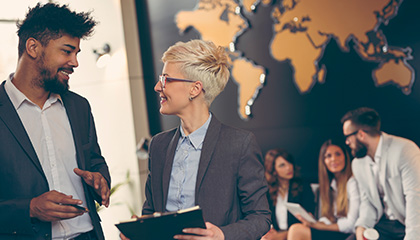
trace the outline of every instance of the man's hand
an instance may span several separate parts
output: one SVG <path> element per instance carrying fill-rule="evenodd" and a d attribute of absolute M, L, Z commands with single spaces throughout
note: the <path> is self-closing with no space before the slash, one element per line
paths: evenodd
<path fill-rule="evenodd" d="M 82 204 L 82 201 L 77 199 L 73 199 L 71 195 L 66 195 L 57 191 L 53 190 L 45 193 L 37 197 L 33 198 L 30 202 L 30 217 L 38 219 L 42 221 L 49 222 L 73 218 L 81 215 L 85 213 L 85 211 L 67 205 L 70 204 L 78 205 Z"/>
<path fill-rule="evenodd" d="M 356 228 L 356 239 L 358 240 L 362 240 L 364 239 L 363 234 L 365 230 L 365 229 L 364 227 L 360 227 L 360 226 Z"/>
<path fill-rule="evenodd" d="M 102 205 L 108 208 L 109 204 L 110 190 L 108 186 L 108 184 L 104 177 L 100 173 L 96 172 L 91 172 L 82 170 L 78 168 L 75 168 L 74 171 L 77 175 L 81 177 L 87 184 L 94 188 L 95 192 L 102 198 Z"/>
<path fill-rule="evenodd" d="M 185 233 L 195 234 L 197 235 L 175 235 L 174 237 L 175 239 L 196 240 L 224 240 L 225 238 L 223 233 L 221 229 L 218 227 L 209 222 L 206 222 L 206 229 L 198 228 L 189 228 L 183 229 L 184 234 Z M 195 236 L 198 235 L 200 236 Z"/>

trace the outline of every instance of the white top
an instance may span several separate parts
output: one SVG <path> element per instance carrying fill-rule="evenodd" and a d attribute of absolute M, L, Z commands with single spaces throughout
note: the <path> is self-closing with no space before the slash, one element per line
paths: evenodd
<path fill-rule="evenodd" d="M 68 195 L 72 195 L 74 199 L 79 199 L 83 201 L 83 206 L 87 207 L 81 178 L 74 173 L 73 169 L 77 167 L 76 154 L 72 132 L 66 111 L 60 96 L 56 94 L 51 94 L 45 103 L 42 109 L 27 98 L 23 93 L 18 90 L 12 82 L 13 75 L 12 73 L 5 83 L 5 89 L 22 122 L 36 153 L 48 182 L 49 189 L 58 191 Z M 81 233 L 90 231 L 94 228 L 88 213 L 71 219 L 52 222 L 52 239 L 64 239 L 73 238 Z"/>
<path fill-rule="evenodd" d="M 334 178 L 331 183 L 331 187 L 334 191 L 334 215 L 337 219 L 337 224 L 340 232 L 349 233 L 353 233 L 355 229 L 354 225 L 359 215 L 360 197 L 357 183 L 353 176 L 347 182 L 347 196 L 349 205 L 348 212 L 346 217 L 338 217 L 336 211 L 336 204 L 337 186 L 336 181 Z M 328 225 L 332 223 L 325 217 L 322 217 L 318 220 Z"/>
<path fill-rule="evenodd" d="M 287 230 L 288 228 L 288 221 L 287 217 L 288 213 L 287 208 L 285 204 L 287 201 L 288 197 L 288 193 L 287 191 L 283 199 L 280 194 L 277 195 L 276 212 L 276 219 L 280 230 Z"/>

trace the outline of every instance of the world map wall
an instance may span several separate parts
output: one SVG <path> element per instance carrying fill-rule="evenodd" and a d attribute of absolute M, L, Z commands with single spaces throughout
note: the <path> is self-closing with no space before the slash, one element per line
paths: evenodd
<path fill-rule="evenodd" d="M 408 46 L 402 47 L 388 45 L 386 37 L 380 29 L 380 25 L 387 25 L 389 21 L 398 14 L 398 10 L 403 1 L 389 0 L 378 0 L 374 1 L 356 0 L 339 1 L 333 0 L 303 0 L 299 1 L 285 0 L 277 4 L 271 13 L 273 34 L 269 48 L 272 57 L 278 61 L 289 61 L 294 71 L 293 80 L 299 93 L 309 93 L 317 82 L 324 83 L 328 68 L 324 65 L 319 65 L 319 59 L 323 56 L 326 45 L 331 41 L 336 41 L 342 51 L 349 52 L 349 40 L 355 41 L 354 49 L 363 60 L 379 63 L 378 67 L 372 71 L 372 79 L 377 87 L 392 84 L 401 89 L 403 94 L 410 94 L 415 77 L 414 70 L 407 61 L 412 59 L 412 49 Z M 235 46 L 237 39 L 250 28 L 243 12 L 252 13 L 260 4 L 264 5 L 273 4 L 270 0 L 263 1 L 247 0 L 237 2 L 233 0 L 199 0 L 195 9 L 188 11 L 180 11 L 175 18 L 176 24 L 182 34 L 192 27 L 199 32 L 203 40 L 209 40 L 229 50 L 232 64 L 232 77 L 238 86 L 239 95 L 238 106 L 238 111 L 242 119 L 246 119 L 252 114 L 252 107 L 264 85 L 266 77 L 266 71 L 264 66 L 256 64 L 254 60 L 243 57 L 242 52 L 237 50 Z"/>
<path fill-rule="evenodd" d="M 139 14 L 149 21 L 139 21 L 139 34 L 143 47 L 143 65 L 151 131 L 152 135 L 179 125 L 179 118 L 159 114 L 159 100 L 153 89 L 157 76 L 162 71 L 163 63 L 159 60 L 168 47 L 179 41 L 188 41 L 192 39 L 209 39 L 228 49 L 232 65 L 231 72 L 232 76 L 225 89 L 212 103 L 210 110 L 220 121 L 228 125 L 248 130 L 254 133 L 263 153 L 273 148 L 284 148 L 294 156 L 298 165 L 302 166 L 302 174 L 312 181 L 316 181 L 317 160 L 320 147 L 325 140 L 331 138 L 343 138 L 340 119 L 349 110 L 364 106 L 376 109 L 382 117 L 382 130 L 388 133 L 408 138 L 420 145 L 420 87 L 419 83 L 420 59 L 420 2 L 416 0 L 394 1 L 390 0 L 350 1 L 302 0 L 298 1 L 278 0 L 263 1 L 247 0 L 240 1 L 228 0 L 211 1 L 189 0 L 166 1 L 162 0 L 138 0 L 138 9 L 148 10 Z"/>

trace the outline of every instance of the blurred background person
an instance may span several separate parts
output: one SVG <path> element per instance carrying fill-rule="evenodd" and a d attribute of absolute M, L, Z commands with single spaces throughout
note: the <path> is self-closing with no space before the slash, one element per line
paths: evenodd
<path fill-rule="evenodd" d="M 419 239 L 420 233 L 420 192 L 419 188 L 420 182 L 420 149 L 413 141 L 386 133 L 381 131 L 381 119 L 378 113 L 372 108 L 362 107 L 347 112 L 341 120 L 343 127 L 343 133 L 346 138 L 346 143 L 350 148 L 355 158 L 352 162 L 352 168 L 356 179 L 360 187 L 361 197 L 360 215 L 356 222 L 356 234 L 358 240 L 362 240 L 365 229 L 374 228 L 379 232 L 381 240 L 412 239 Z"/>
<path fill-rule="evenodd" d="M 179 116 L 181 123 L 179 127 L 158 134 L 152 138 L 149 150 L 149 165 L 150 171 L 146 184 L 146 200 L 143 207 L 142 214 L 151 214 L 158 212 L 176 211 L 199 205 L 202 209 L 207 229 L 195 228 L 184 229 L 185 233 L 196 234 L 201 236 L 175 235 L 175 239 L 223 239 L 252 240 L 259 239 L 270 229 L 271 217 L 267 199 L 267 189 L 261 152 L 254 135 L 250 132 L 230 127 L 221 123 L 209 110 L 211 103 L 226 85 L 230 75 L 227 54 L 223 48 L 215 46 L 212 42 L 193 40 L 185 43 L 179 42 L 169 48 L 162 57 L 164 67 L 155 88 L 160 97 L 160 114 Z"/>
<path fill-rule="evenodd" d="M 354 225 L 358 217 L 360 201 L 359 192 L 356 180 L 352 176 L 351 164 L 348 152 L 343 144 L 332 140 L 327 140 L 321 147 L 319 155 L 318 168 L 319 186 L 320 216 L 319 221 L 315 223 L 310 223 L 298 215 L 298 219 L 303 223 L 294 224 L 289 230 L 288 239 L 298 240 L 302 239 L 332 239 L 336 240 L 345 239 L 348 237 L 353 237 Z"/>
<path fill-rule="evenodd" d="M 283 149 L 273 149 L 268 151 L 265 157 L 265 174 L 269 187 L 269 198 L 270 208 L 272 212 L 272 229 L 261 239 L 266 240 L 282 240 L 287 238 L 287 233 L 288 227 L 295 223 L 299 222 L 287 209 L 285 203 L 288 202 L 299 203 L 304 209 L 310 213 L 313 213 L 315 208 L 314 195 L 309 183 L 305 183 L 298 175 L 297 167 L 295 164 L 293 156 Z"/>

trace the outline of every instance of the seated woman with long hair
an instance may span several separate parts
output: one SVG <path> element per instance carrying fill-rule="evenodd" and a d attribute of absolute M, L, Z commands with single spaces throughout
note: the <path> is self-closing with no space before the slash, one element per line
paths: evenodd
<path fill-rule="evenodd" d="M 321 217 L 317 223 L 311 223 L 298 216 L 298 218 L 302 223 L 295 224 L 289 228 L 288 239 L 298 240 L 303 239 L 332 239 L 336 240 L 345 239 L 351 235 L 354 231 L 354 225 L 358 215 L 360 200 L 358 188 L 356 180 L 352 177 L 351 164 L 349 155 L 343 144 L 331 140 L 327 140 L 321 147 L 319 157 L 319 167 L 318 172 L 319 176 L 320 214 Z"/>
<path fill-rule="evenodd" d="M 273 149 L 268 151 L 265 157 L 265 174 L 269 187 L 269 201 L 272 213 L 272 221 L 273 227 L 261 240 L 281 240 L 286 239 L 288 227 L 295 223 L 299 222 L 293 215 L 288 212 L 285 203 L 288 202 L 298 203 L 309 212 L 313 212 L 315 207 L 314 200 L 314 195 L 308 183 L 304 183 L 301 178 L 298 177 L 297 169 L 293 157 L 287 151 L 280 149 Z"/>

